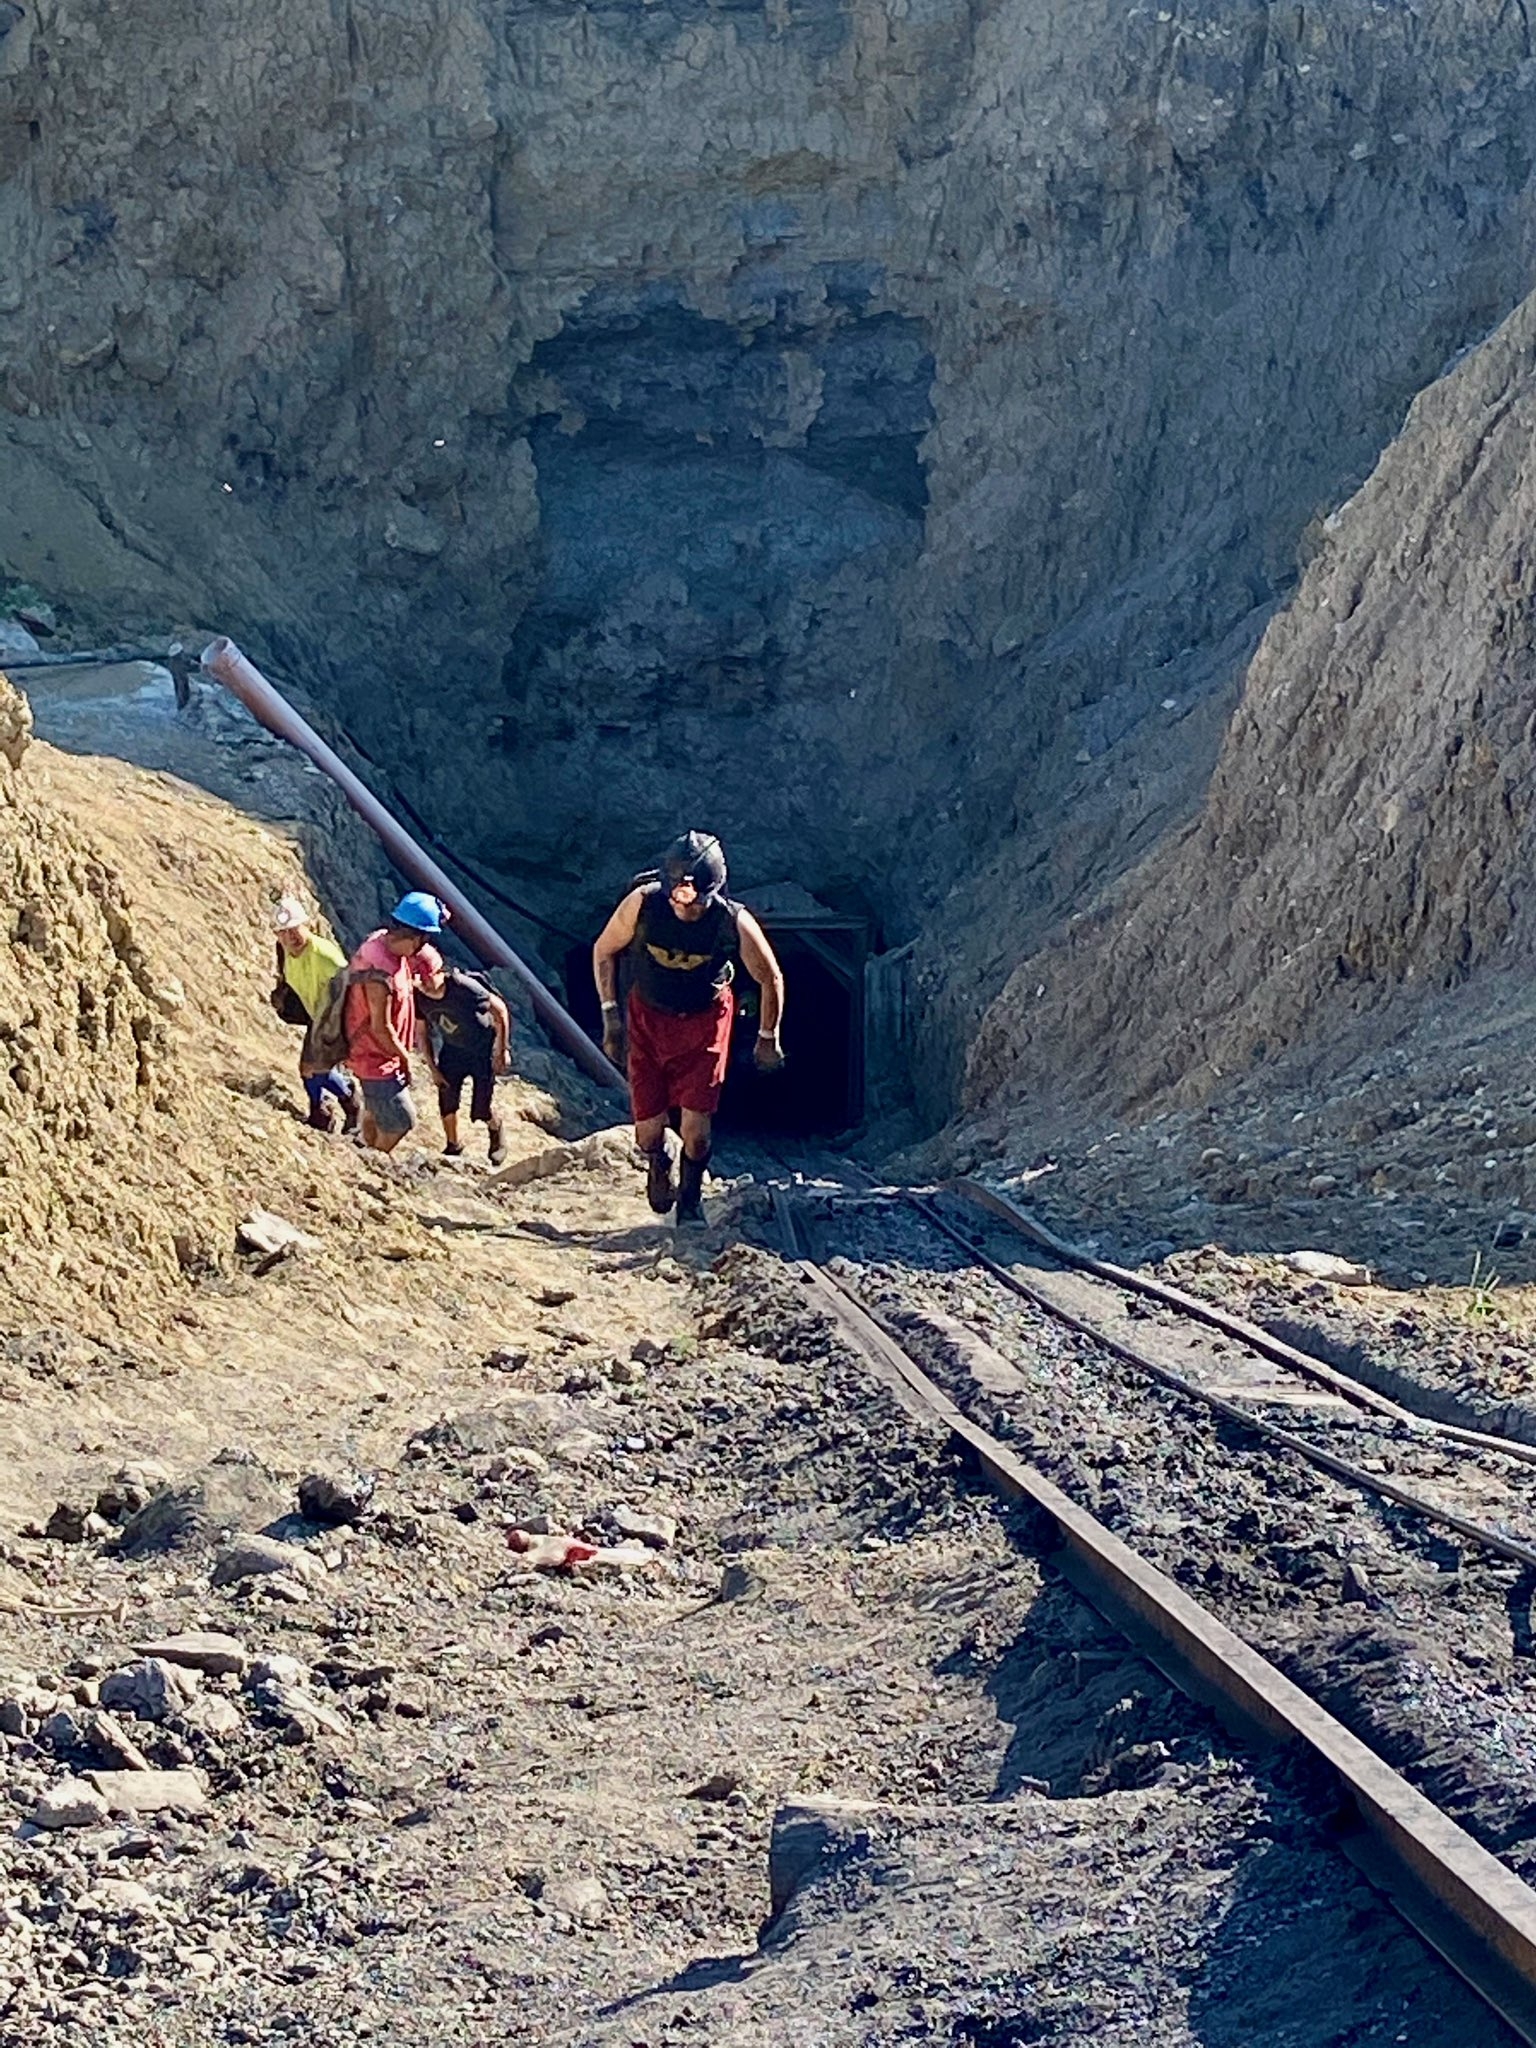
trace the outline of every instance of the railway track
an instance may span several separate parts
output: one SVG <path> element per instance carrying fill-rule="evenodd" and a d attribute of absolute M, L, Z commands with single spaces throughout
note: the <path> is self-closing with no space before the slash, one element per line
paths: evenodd
<path fill-rule="evenodd" d="M 803 1181 L 773 1188 L 783 1247 L 814 1304 L 912 1410 L 949 1432 L 994 1488 L 1028 1507 L 1063 1574 L 1174 1682 L 1247 1737 L 1305 1749 L 1327 1769 L 1340 1797 L 1340 1843 L 1403 1915 L 1528 2043 L 1536 2037 L 1536 1734 L 1536 1505 L 1531 1447 L 1423 1420 L 1329 1367 L 1194 1299 L 1077 1255 L 975 1185 L 931 1195 L 859 1181 Z"/>

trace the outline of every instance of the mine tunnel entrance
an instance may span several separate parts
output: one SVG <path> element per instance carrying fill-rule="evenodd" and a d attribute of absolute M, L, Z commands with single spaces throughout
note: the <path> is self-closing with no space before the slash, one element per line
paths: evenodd
<path fill-rule="evenodd" d="M 738 965 L 736 985 L 738 1004 L 729 1071 L 718 1120 L 720 1128 L 771 1135 L 829 1135 L 846 1130 L 863 1119 L 865 1091 L 865 1027 L 864 976 L 869 931 L 864 919 L 831 911 L 792 884 L 752 891 L 750 908 L 766 932 L 784 971 L 786 994 L 782 1039 L 786 1066 L 772 1077 L 759 1074 L 752 1060 L 759 1019 L 756 985 Z M 565 955 L 566 1006 L 586 1031 L 600 1038 L 601 1015 L 592 976 L 590 946 L 575 946 Z"/>

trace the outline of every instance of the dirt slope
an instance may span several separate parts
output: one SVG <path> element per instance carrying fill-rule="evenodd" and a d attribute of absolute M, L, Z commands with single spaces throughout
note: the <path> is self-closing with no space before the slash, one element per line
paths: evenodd
<path fill-rule="evenodd" d="M 0 895 L 8 940 L 0 952 L 0 1219 L 0 1331 L 25 1352 L 46 1328 L 111 1347 L 158 1334 L 195 1311 L 199 1289 L 231 1280 L 237 1221 L 256 1204 L 311 1226 L 318 1219 L 357 1222 L 359 1163 L 301 1128 L 295 1031 L 279 1024 L 266 1004 L 272 964 L 266 925 L 271 903 L 288 889 L 314 897 L 294 835 L 171 778 L 103 758 L 79 758 L 26 738 L 26 700 L 0 680 L 0 801 Z M 536 1087 L 515 1085 L 513 1101 L 548 1119 L 555 1107 Z"/>
<path fill-rule="evenodd" d="M 1301 1041 L 1315 1047 L 1398 990 L 1458 991 L 1488 963 L 1529 958 L 1532 919 L 1527 881 L 1536 761 L 1533 752 L 1536 467 L 1530 455 L 1536 411 L 1536 300 L 1527 300 L 1498 332 L 1415 402 L 1402 432 L 1364 488 L 1333 517 L 1295 602 L 1273 621 L 1254 659 L 1201 816 L 1177 843 L 1162 848 L 1060 941 L 1019 965 L 979 1031 L 967 1068 L 969 1109 L 1022 1118 L 1043 1100 L 1072 1100 L 1114 1113 L 1194 1103 Z"/>

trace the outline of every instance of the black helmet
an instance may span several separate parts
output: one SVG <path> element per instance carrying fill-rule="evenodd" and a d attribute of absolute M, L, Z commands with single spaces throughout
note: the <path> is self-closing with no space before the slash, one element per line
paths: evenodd
<path fill-rule="evenodd" d="M 716 836 L 695 830 L 679 836 L 666 851 L 661 864 L 662 877 L 669 890 L 684 881 L 692 881 L 702 902 L 724 893 L 727 871 L 723 849 Z"/>

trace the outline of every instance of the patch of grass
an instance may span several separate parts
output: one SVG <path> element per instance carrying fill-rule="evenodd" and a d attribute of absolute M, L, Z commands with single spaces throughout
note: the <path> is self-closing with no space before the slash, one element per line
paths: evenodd
<path fill-rule="evenodd" d="M 1474 1255 L 1468 1286 L 1466 1314 L 1473 1321 L 1488 1321 L 1498 1312 L 1494 1296 L 1500 1284 L 1500 1276 L 1491 1264 L 1484 1266 L 1482 1251 L 1477 1251 Z"/>

